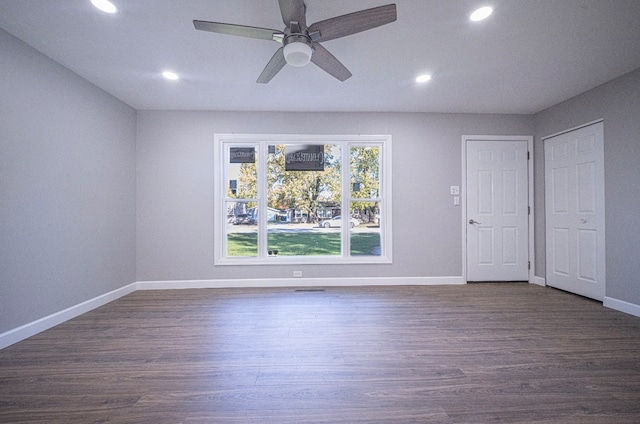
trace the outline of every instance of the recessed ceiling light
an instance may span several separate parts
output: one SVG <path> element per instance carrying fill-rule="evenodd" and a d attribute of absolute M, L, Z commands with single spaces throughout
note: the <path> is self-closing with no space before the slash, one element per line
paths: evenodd
<path fill-rule="evenodd" d="M 113 3 L 112 3 L 108 0 L 91 0 L 91 3 L 97 8 L 104 12 L 108 13 L 113 14 L 117 12 L 117 9 Z"/>
<path fill-rule="evenodd" d="M 489 6 L 485 6 L 478 9 L 473 12 L 470 16 L 470 20 L 473 21 L 480 21 L 485 19 L 491 15 L 494 9 L 493 8 Z"/>
<path fill-rule="evenodd" d="M 179 78 L 179 77 L 175 72 L 169 71 L 163 71 L 162 74 L 165 79 L 172 80 L 178 80 Z"/>
<path fill-rule="evenodd" d="M 420 76 L 416 77 L 416 82 L 421 83 L 427 82 L 427 81 L 431 80 L 431 75 L 427 74 L 422 74 L 424 75 L 418 75 Z"/>

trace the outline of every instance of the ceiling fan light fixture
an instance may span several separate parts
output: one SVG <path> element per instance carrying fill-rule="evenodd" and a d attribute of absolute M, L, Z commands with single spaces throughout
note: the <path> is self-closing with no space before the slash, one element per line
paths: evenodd
<path fill-rule="evenodd" d="M 285 45 L 283 51 L 286 62 L 291 66 L 300 67 L 307 65 L 310 61 L 313 51 L 310 45 L 302 42 L 294 41 L 296 42 L 291 42 Z"/>

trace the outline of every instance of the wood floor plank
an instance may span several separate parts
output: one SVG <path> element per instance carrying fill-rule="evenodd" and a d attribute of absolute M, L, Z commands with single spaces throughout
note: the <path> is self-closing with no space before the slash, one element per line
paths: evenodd
<path fill-rule="evenodd" d="M 0 423 L 406 423 L 640 423 L 640 319 L 605 308 L 599 303 L 556 290 L 532 285 L 499 283 L 458 286 L 329 288 L 311 292 L 292 289 L 209 289 L 136 292 L 0 351 Z"/>

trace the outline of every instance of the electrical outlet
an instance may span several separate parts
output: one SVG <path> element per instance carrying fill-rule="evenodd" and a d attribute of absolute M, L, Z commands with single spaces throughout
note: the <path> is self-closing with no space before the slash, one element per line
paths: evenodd
<path fill-rule="evenodd" d="M 302 271 L 293 271 L 293 277 L 297 278 L 301 278 L 303 275 Z"/>

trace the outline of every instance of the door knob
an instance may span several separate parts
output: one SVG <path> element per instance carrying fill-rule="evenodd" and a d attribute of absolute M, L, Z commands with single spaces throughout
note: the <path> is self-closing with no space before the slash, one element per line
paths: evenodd
<path fill-rule="evenodd" d="M 476 221 L 472 219 L 471 218 L 468 222 L 473 225 L 474 224 L 481 224 L 481 223 Z"/>

